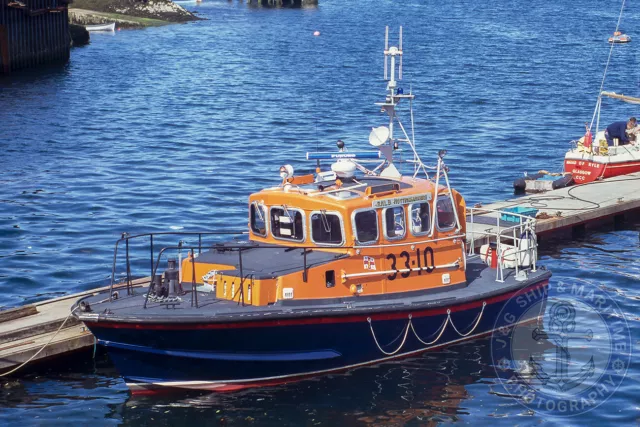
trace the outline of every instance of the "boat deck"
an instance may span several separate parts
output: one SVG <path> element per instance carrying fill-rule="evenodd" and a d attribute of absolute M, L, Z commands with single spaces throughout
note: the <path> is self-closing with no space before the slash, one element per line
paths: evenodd
<path fill-rule="evenodd" d="M 225 275 L 240 276 L 239 251 L 237 246 L 242 245 L 242 262 L 243 276 L 251 275 L 255 279 L 269 279 L 303 270 L 305 266 L 309 268 L 324 264 L 347 256 L 346 254 L 317 249 L 291 248 L 269 244 L 246 241 L 236 241 L 223 244 L 218 244 L 212 249 L 197 256 L 193 262 L 198 263 L 232 265 L 236 270 L 225 270 Z M 186 282 L 190 278 L 184 278 Z"/>
<path fill-rule="evenodd" d="M 140 291 L 134 296 L 122 296 L 113 302 L 105 301 L 105 293 L 84 298 L 82 301 L 91 305 L 92 313 L 76 312 L 82 321 L 107 321 L 111 319 L 125 322 L 146 323 L 154 323 L 161 319 L 163 323 L 217 322 L 240 321 L 251 321 L 269 319 L 305 317 L 318 315 L 327 316 L 336 316 L 372 312 L 406 310 L 407 304 L 418 309 L 444 307 L 467 302 L 481 300 L 523 288 L 550 277 L 551 273 L 543 269 L 531 272 L 525 281 L 516 281 L 513 270 L 504 270 L 504 282 L 496 282 L 496 270 L 489 268 L 477 256 L 468 262 L 467 277 L 469 281 L 465 284 L 447 286 L 436 290 L 374 296 L 362 296 L 315 301 L 309 300 L 298 301 L 292 300 L 283 300 L 267 306 L 254 306 L 216 298 L 214 293 L 197 291 L 198 307 L 193 304 L 191 291 L 182 297 L 182 302 L 176 305 L 149 301 L 146 310 L 143 306 L 146 294 Z"/>

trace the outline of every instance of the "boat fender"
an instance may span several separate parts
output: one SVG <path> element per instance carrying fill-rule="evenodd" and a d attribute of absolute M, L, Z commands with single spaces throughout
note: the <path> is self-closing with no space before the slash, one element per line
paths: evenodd
<path fill-rule="evenodd" d="M 583 146 L 590 149 L 592 145 L 593 137 L 590 129 L 587 123 L 585 123 L 586 132 L 585 133 L 584 137 Z"/>
<path fill-rule="evenodd" d="M 518 252 L 517 256 L 518 264 L 522 267 L 529 267 L 532 263 L 531 255 L 530 250 L 536 247 L 535 237 L 531 230 L 525 230 L 520 236 L 520 240 L 518 248 Z M 535 258 L 535 250 L 533 255 Z"/>
<path fill-rule="evenodd" d="M 570 174 L 566 174 L 562 177 L 552 182 L 552 189 L 556 189 L 563 188 L 569 186 L 573 184 L 573 178 L 572 174 L 568 173 Z"/>
<path fill-rule="evenodd" d="M 516 179 L 513 183 L 514 190 L 517 194 L 526 192 L 525 191 L 526 185 L 525 177 L 521 177 L 521 178 Z"/>
<path fill-rule="evenodd" d="M 519 194 L 524 193 L 526 189 L 526 181 L 533 181 L 538 179 L 544 176 L 545 174 L 540 172 L 545 172 L 547 171 L 542 171 L 537 173 L 531 174 L 527 174 L 526 171 L 524 176 L 515 180 L 513 184 L 515 194 Z"/>

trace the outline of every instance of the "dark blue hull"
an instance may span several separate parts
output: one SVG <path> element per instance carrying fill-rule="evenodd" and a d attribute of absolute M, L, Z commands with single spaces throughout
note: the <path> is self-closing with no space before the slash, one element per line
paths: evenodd
<path fill-rule="evenodd" d="M 546 300 L 548 280 L 544 280 L 519 291 L 443 308 L 398 310 L 346 316 L 317 315 L 301 318 L 235 323 L 204 322 L 180 325 L 165 323 L 144 324 L 99 322 L 88 325 L 101 344 L 105 346 L 119 371 L 134 392 L 161 387 L 175 387 L 214 390 L 228 390 L 287 382 L 304 377 L 342 370 L 415 354 L 437 347 L 487 334 L 513 320 L 501 318 L 500 313 L 508 304 L 508 311 L 521 321 L 531 320 L 542 313 L 523 313 L 533 303 Z M 527 294 L 526 308 L 517 303 L 517 295 Z"/>

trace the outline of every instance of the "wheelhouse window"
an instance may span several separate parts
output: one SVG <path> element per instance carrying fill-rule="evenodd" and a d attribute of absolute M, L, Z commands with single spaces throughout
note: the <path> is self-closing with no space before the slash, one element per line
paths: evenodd
<path fill-rule="evenodd" d="M 316 243 L 321 243 L 335 245 L 339 245 L 343 243 L 342 228 L 342 224 L 341 217 L 337 214 L 320 211 L 312 213 L 311 218 L 311 231 L 312 241 Z"/>
<path fill-rule="evenodd" d="M 444 197 L 438 199 L 436 207 L 437 213 L 436 217 L 437 221 L 438 229 L 443 230 L 448 230 L 453 228 L 456 224 L 454 209 L 450 197 L 447 195 L 442 196 Z"/>
<path fill-rule="evenodd" d="M 398 239 L 404 237 L 406 229 L 404 210 L 404 206 L 397 206 L 395 207 L 385 208 L 383 212 L 385 235 L 387 239 Z"/>
<path fill-rule="evenodd" d="M 411 228 L 412 234 L 416 236 L 426 234 L 430 232 L 431 227 L 431 223 L 430 207 L 429 203 L 425 202 L 424 203 L 412 204 L 410 209 L 411 221 Z"/>
<path fill-rule="evenodd" d="M 304 224 L 303 215 L 300 210 L 281 207 L 272 207 L 270 211 L 271 223 L 271 233 L 275 238 L 299 241 L 304 241 Z"/>
<path fill-rule="evenodd" d="M 253 233 L 262 236 L 266 236 L 266 222 L 267 214 L 266 209 L 264 205 L 260 205 L 254 202 L 250 206 L 250 226 Z"/>
<path fill-rule="evenodd" d="M 357 243 L 362 244 L 374 243 L 378 241 L 378 223 L 377 214 L 374 209 L 356 212 L 353 217 L 354 218 L 355 234 Z"/>

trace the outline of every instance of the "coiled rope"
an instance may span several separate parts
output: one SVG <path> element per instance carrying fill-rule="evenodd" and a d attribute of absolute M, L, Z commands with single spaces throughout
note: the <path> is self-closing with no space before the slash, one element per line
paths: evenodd
<path fill-rule="evenodd" d="M 377 347 L 384 354 L 390 356 L 394 355 L 400 351 L 404 345 L 408 336 L 409 328 L 412 331 L 416 339 L 425 346 L 429 346 L 434 344 L 441 338 L 445 331 L 447 324 L 451 325 L 456 333 L 461 337 L 466 337 L 472 334 L 478 326 L 483 316 L 486 305 L 486 301 L 483 301 L 481 311 L 476 317 L 474 325 L 468 332 L 464 333 L 460 332 L 451 319 L 451 310 L 447 309 L 447 316 L 440 327 L 436 337 L 433 341 L 427 342 L 420 338 L 413 325 L 412 318 L 412 314 L 408 314 L 408 321 L 406 326 L 404 329 L 404 336 L 399 346 L 393 352 L 388 352 L 382 348 L 375 334 L 372 324 L 372 319 L 367 317 L 372 336 Z"/>
<path fill-rule="evenodd" d="M 69 313 L 53 336 L 35 353 L 31 357 L 21 364 L 15 368 L 7 372 L 0 375 L 0 377 L 4 377 L 9 375 L 17 371 L 33 360 L 37 356 L 49 345 L 62 329 L 75 310 L 75 309 Z"/>

